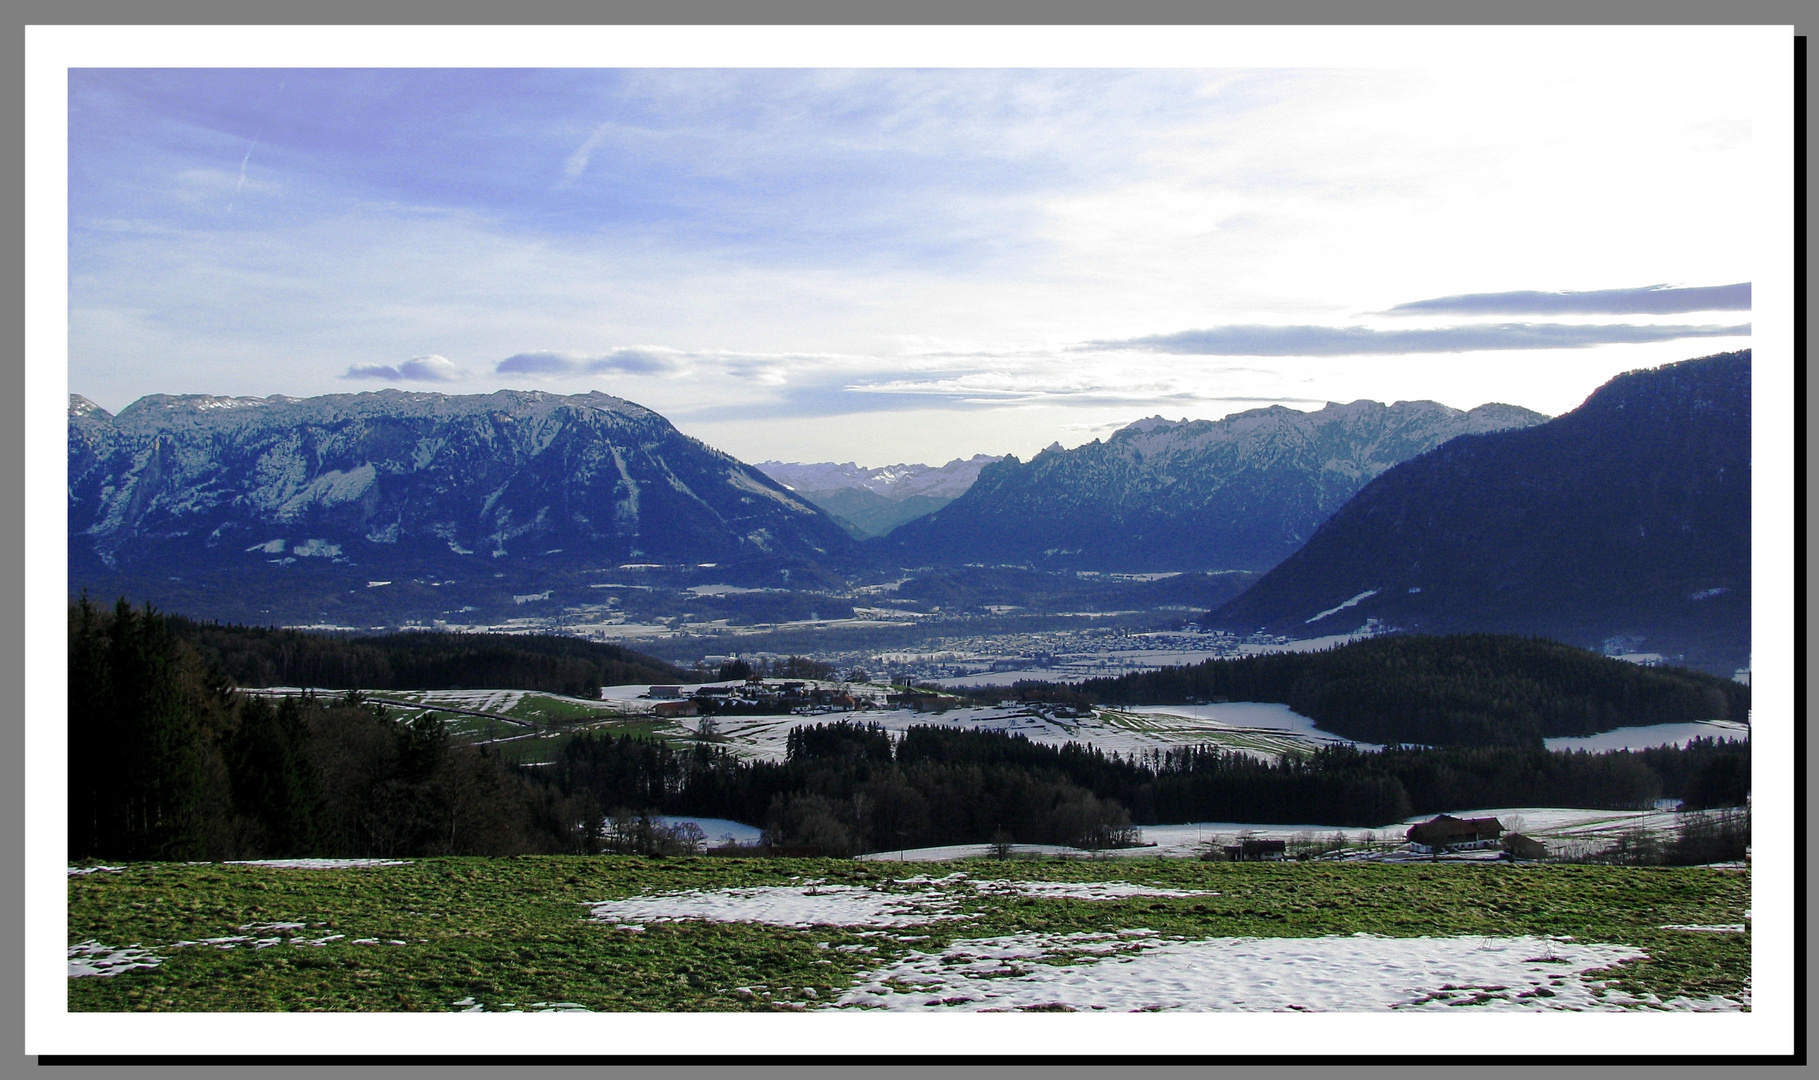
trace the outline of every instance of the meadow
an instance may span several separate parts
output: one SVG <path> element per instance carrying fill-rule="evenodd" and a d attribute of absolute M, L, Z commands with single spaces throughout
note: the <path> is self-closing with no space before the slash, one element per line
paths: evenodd
<path fill-rule="evenodd" d="M 68 883 L 71 1011 L 446 1011 L 450 1010 L 735 1011 L 835 1008 L 982 1009 L 1381 1009 L 1386 1008 L 1741 1009 L 1750 1003 L 1749 873 L 1738 869 L 1541 865 L 1225 864 L 1176 859 L 979 860 L 921 865 L 848 860 L 527 856 L 503 858 L 439 858 L 350 866 L 144 863 L 72 869 Z"/>

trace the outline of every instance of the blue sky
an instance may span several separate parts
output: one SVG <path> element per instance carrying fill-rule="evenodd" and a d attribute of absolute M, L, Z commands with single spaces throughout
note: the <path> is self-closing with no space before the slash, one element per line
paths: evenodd
<path fill-rule="evenodd" d="M 506 387 L 611 392 L 660 410 L 685 431 L 746 459 L 929 461 L 1081 443 L 1145 415 L 1213 417 L 1260 405 L 1430 398 L 1464 408 L 1495 399 L 1558 414 L 1616 372 L 1747 344 L 1748 221 L 1734 178 L 1751 164 L 1749 116 L 1717 70 L 1652 83 L 1635 72 L 1402 70 L 90 70 L 70 76 L 71 389 L 116 410 L 144 393 L 322 394 L 400 387 L 473 394 Z"/>

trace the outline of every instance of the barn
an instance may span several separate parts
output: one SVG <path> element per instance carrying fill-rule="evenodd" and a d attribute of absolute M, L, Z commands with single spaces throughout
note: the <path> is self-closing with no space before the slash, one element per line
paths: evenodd
<path fill-rule="evenodd" d="M 1443 814 L 1412 826 L 1406 834 L 1412 850 L 1423 853 L 1490 848 L 1499 846 L 1503 831 L 1498 818 L 1458 818 Z"/>

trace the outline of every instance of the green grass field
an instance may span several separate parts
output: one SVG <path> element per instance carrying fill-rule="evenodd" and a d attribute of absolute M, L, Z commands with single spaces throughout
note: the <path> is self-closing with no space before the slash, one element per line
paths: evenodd
<path fill-rule="evenodd" d="M 774 1010 L 824 1006 L 881 963 L 952 941 L 1030 932 L 1115 934 L 1136 927 L 1186 939 L 1374 934 L 1392 938 L 1533 935 L 1636 946 L 1649 955 L 1600 975 L 1616 990 L 1662 999 L 1745 995 L 1749 986 L 1749 935 L 1661 929 L 1671 925 L 1747 924 L 1749 874 L 1724 870 L 1564 866 L 1209 864 L 1186 860 L 1059 860 L 905 865 L 837 860 L 651 859 L 634 857 L 431 858 L 396 866 L 317 870 L 219 864 L 138 864 L 69 878 L 69 942 L 140 947 L 164 958 L 158 967 L 68 980 L 71 1010 L 253 1011 L 270 1010 L 447 1011 L 464 1002 L 495 1010 L 566 1002 L 596 1011 Z M 592 920 L 587 902 L 678 892 L 823 882 L 891 891 L 948 887 L 899 883 L 914 874 L 938 879 L 960 869 L 977 879 L 1130 883 L 1217 894 L 1099 901 L 956 891 L 958 910 L 975 917 L 890 930 L 697 922 L 656 923 L 637 930 Z M 280 939 L 262 949 L 247 938 Z"/>
<path fill-rule="evenodd" d="M 569 724 L 607 719 L 624 715 L 621 711 L 602 704 L 592 703 L 583 700 L 537 693 L 527 693 L 507 711 L 506 715 L 544 725 Z"/>

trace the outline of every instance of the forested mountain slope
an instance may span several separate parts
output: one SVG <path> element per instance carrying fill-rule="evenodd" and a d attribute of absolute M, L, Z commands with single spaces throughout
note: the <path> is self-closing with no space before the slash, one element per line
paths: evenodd
<path fill-rule="evenodd" d="M 1372 618 L 1409 630 L 1444 632 L 1471 630 L 1539 634 L 1587 647 L 1656 652 L 1723 675 L 1748 663 L 1750 642 L 1751 432 L 1750 353 L 1745 350 L 1624 374 L 1594 392 L 1580 408 L 1538 427 L 1461 438 L 1385 472 L 1330 518 L 1302 548 L 1213 616 L 1219 626 L 1306 636 L 1346 632 Z"/>
<path fill-rule="evenodd" d="M 1054 446 L 1025 463 L 1011 457 L 985 468 L 968 492 L 929 516 L 909 522 L 869 546 L 900 565 L 1013 563 L 1110 571 L 1265 570 L 1295 551 L 1326 517 L 1378 473 L 1460 435 L 1532 425 L 1545 417 L 1507 405 L 1484 405 L 1466 412 L 1432 402 L 1355 402 L 1305 413 L 1279 406 L 1239 413 L 1217 421 L 1168 421 L 1155 417 L 1129 425 L 1107 438 L 1068 451 Z"/>

